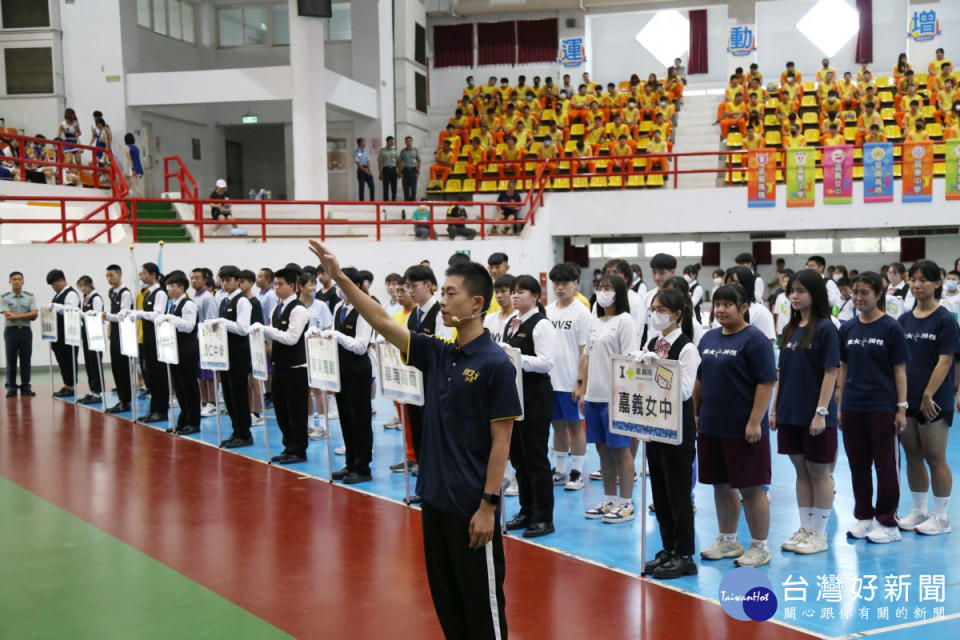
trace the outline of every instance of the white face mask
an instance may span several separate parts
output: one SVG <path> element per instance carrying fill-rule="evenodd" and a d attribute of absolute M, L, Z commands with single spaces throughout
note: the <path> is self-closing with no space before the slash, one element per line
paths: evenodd
<path fill-rule="evenodd" d="M 615 291 L 605 291 L 597 291 L 596 294 L 597 304 L 601 307 L 605 309 L 609 307 L 614 304 L 615 298 Z"/>
<path fill-rule="evenodd" d="M 954 292 L 958 290 L 958 285 L 959 283 L 955 280 L 944 280 L 944 286 L 947 291 Z"/>
<path fill-rule="evenodd" d="M 650 326 L 656 331 L 661 332 L 671 325 L 670 313 L 656 312 L 651 312 L 649 315 Z"/>
<path fill-rule="evenodd" d="M 835 281 L 839 281 L 843 276 L 843 274 L 841 273 L 835 273 L 832 277 L 833 280 Z"/>

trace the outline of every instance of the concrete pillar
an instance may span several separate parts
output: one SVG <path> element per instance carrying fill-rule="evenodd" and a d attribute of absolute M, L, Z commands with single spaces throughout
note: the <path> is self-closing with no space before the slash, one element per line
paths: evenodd
<path fill-rule="evenodd" d="M 394 65 L 393 0 L 367 0 L 351 3 L 352 79 L 377 90 L 378 116 L 377 120 L 357 118 L 354 127 L 355 137 L 368 138 L 367 148 L 373 153 L 383 146 L 387 135 L 395 135 L 394 84 Z"/>
<path fill-rule="evenodd" d="M 426 27 L 426 10 L 422 0 L 411 0 L 395 4 L 394 23 L 394 61 L 396 128 L 397 146 L 403 148 L 403 138 L 408 135 L 414 137 L 414 144 L 422 150 L 428 148 L 429 125 L 426 114 L 416 111 L 415 74 L 426 75 L 427 71 L 424 65 L 416 61 L 415 52 L 415 42 L 416 24 Z"/>
<path fill-rule="evenodd" d="M 290 61 L 292 81 L 292 137 L 293 159 L 293 189 L 288 198 L 312 200 L 323 200 L 328 198 L 327 155 L 327 126 L 325 89 L 323 83 L 325 66 L 323 20 L 318 18 L 297 16 L 297 0 L 289 0 L 290 30 Z"/>

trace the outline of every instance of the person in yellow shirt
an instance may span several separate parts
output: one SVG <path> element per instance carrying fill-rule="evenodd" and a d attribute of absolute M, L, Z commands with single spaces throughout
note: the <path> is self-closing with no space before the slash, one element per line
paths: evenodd
<path fill-rule="evenodd" d="M 618 169 L 622 174 L 629 170 L 632 160 L 628 158 L 635 153 L 635 149 L 629 144 L 627 135 L 622 134 L 618 138 L 617 142 L 610 145 L 609 149 L 612 159 L 608 167 L 608 172 L 612 173 L 614 169 Z"/>
<path fill-rule="evenodd" d="M 656 129 L 651 129 L 651 138 L 647 145 L 645 152 L 647 156 L 643 175 L 648 176 L 651 171 L 668 171 L 668 160 L 666 156 L 655 154 L 661 154 L 666 152 L 667 148 L 665 141 L 662 140 L 660 130 Z"/>
<path fill-rule="evenodd" d="M 895 118 L 903 131 L 908 132 L 914 130 L 916 121 L 923 119 L 923 115 L 920 109 L 920 104 L 919 100 L 915 99 L 910 102 L 909 111 L 896 113 Z"/>
<path fill-rule="evenodd" d="M 837 112 L 830 113 L 821 115 L 820 126 L 821 139 L 825 139 L 830 132 L 831 126 L 835 125 L 838 132 L 843 133 L 845 127 L 844 122 Z"/>
<path fill-rule="evenodd" d="M 500 80 L 500 85 L 498 90 L 504 103 L 510 101 L 511 97 L 515 90 L 509 85 L 509 79 L 503 76 Z"/>
<path fill-rule="evenodd" d="M 503 150 L 501 159 L 503 162 L 498 167 L 498 173 L 501 180 L 505 178 L 505 171 L 512 171 L 515 177 L 518 179 L 522 178 L 524 169 L 524 160 L 526 153 L 525 149 L 517 145 L 517 140 L 512 134 L 506 138 L 507 147 Z"/>
<path fill-rule="evenodd" d="M 899 94 L 895 97 L 895 107 L 897 111 L 907 111 L 911 102 L 917 99 L 920 103 L 921 107 L 925 105 L 925 100 L 923 96 L 917 93 L 917 90 L 915 85 L 911 83 L 906 86 L 905 93 Z"/>
<path fill-rule="evenodd" d="M 806 140 L 800 129 L 796 124 L 791 127 L 790 134 L 783 141 L 784 148 L 797 148 L 807 146 Z"/>
<path fill-rule="evenodd" d="M 481 122 L 478 135 L 476 137 L 479 141 L 481 147 L 485 152 L 487 161 L 495 158 L 497 144 L 493 135 L 487 128 L 485 122 Z"/>
<path fill-rule="evenodd" d="M 735 126 L 739 127 L 741 122 L 746 120 L 746 108 L 743 99 L 743 93 L 736 93 L 732 101 L 725 103 L 724 108 L 723 116 L 720 121 L 721 133 L 722 137 L 726 139 L 731 126 Z"/>
<path fill-rule="evenodd" d="M 538 119 L 542 113 L 542 107 L 540 102 L 536 98 L 534 93 L 530 90 L 528 90 L 524 101 L 523 108 L 524 111 L 529 111 L 530 114 L 536 116 Z"/>
<path fill-rule="evenodd" d="M 581 84 L 578 88 L 578 92 L 571 98 L 570 119 L 570 123 L 579 122 L 587 126 L 591 120 L 588 120 L 590 97 L 587 93 L 587 85 Z"/>
<path fill-rule="evenodd" d="M 611 117 L 613 111 L 618 109 L 620 105 L 620 94 L 615 84 L 613 83 L 608 83 L 605 91 L 601 94 L 600 107 L 609 110 Z"/>
<path fill-rule="evenodd" d="M 780 81 L 782 85 L 786 84 L 790 75 L 793 74 L 797 83 L 802 85 L 802 73 L 795 68 L 794 62 L 788 61 L 785 69 L 781 74 Z"/>
<path fill-rule="evenodd" d="M 955 121 L 954 121 L 944 127 L 943 132 L 943 139 L 944 141 L 960 139 L 960 125 Z"/>
<path fill-rule="evenodd" d="M 557 122 L 552 122 L 547 133 L 547 138 L 551 139 L 553 144 L 562 149 L 567 139 L 567 131 L 560 129 Z"/>
<path fill-rule="evenodd" d="M 487 84 L 483 85 L 480 89 L 480 93 L 485 96 L 490 95 L 498 91 L 497 80 L 496 76 L 490 76 Z"/>
<path fill-rule="evenodd" d="M 908 71 L 912 71 L 911 66 L 908 61 L 906 53 L 900 53 L 898 56 L 898 60 L 893 68 L 892 73 L 894 84 L 898 85 Z"/>
<path fill-rule="evenodd" d="M 627 102 L 627 106 L 622 110 L 621 115 L 623 121 L 630 129 L 631 135 L 634 139 L 638 137 L 639 125 L 643 118 L 642 111 L 637 108 L 636 98 L 630 97 Z"/>
<path fill-rule="evenodd" d="M 748 120 L 751 115 L 755 114 L 762 120 L 765 110 L 763 103 L 759 99 L 759 97 L 756 93 L 748 94 L 747 102 L 745 107 Z"/>
<path fill-rule="evenodd" d="M 437 151 L 435 157 L 435 162 L 430 169 L 430 181 L 432 187 L 442 185 L 448 178 L 454 166 L 456 158 L 456 153 L 451 149 L 450 139 L 444 139 L 442 148 Z"/>
<path fill-rule="evenodd" d="M 883 125 L 883 119 L 875 109 L 875 102 L 865 102 L 864 110 L 858 118 L 857 125 L 856 143 L 858 146 L 862 144 L 863 140 L 871 126 L 875 124 L 882 129 Z"/>
<path fill-rule="evenodd" d="M 575 176 L 581 171 L 585 170 L 591 174 L 596 173 L 596 164 L 594 160 L 589 160 L 585 159 L 593 155 L 592 151 L 589 151 L 582 140 L 577 142 L 575 150 L 572 153 L 570 159 L 570 168 L 571 174 Z"/>
<path fill-rule="evenodd" d="M 480 138 L 475 136 L 465 148 L 466 154 L 466 174 L 468 178 L 480 179 L 483 168 L 483 164 L 487 159 L 487 151 L 483 146 Z"/>
<path fill-rule="evenodd" d="M 668 142 L 670 138 L 672 130 L 672 124 L 666 120 L 663 113 L 658 112 L 654 121 L 651 125 L 650 135 L 655 130 L 660 132 L 661 138 L 664 142 Z"/>
<path fill-rule="evenodd" d="M 863 138 L 863 142 L 868 143 L 873 143 L 886 142 L 887 139 L 880 126 L 876 124 L 872 124 L 867 135 Z"/>
<path fill-rule="evenodd" d="M 460 139 L 464 145 L 468 140 L 470 130 L 472 127 L 472 118 L 467 116 L 461 108 L 456 109 L 454 117 L 450 118 L 449 125 L 453 127 L 455 133 Z"/>
<path fill-rule="evenodd" d="M 605 127 L 600 116 L 594 117 L 593 125 L 587 131 L 584 137 L 585 146 L 589 149 L 592 155 L 597 155 L 605 132 Z"/>
<path fill-rule="evenodd" d="M 928 74 L 930 75 L 939 74 L 942 68 L 944 62 L 950 63 L 951 61 L 944 56 L 944 48 L 936 48 L 935 57 L 928 65 Z"/>
<path fill-rule="evenodd" d="M 829 77 L 832 73 L 832 78 L 836 79 L 836 70 L 830 67 L 830 63 L 828 58 L 823 58 L 821 62 L 821 68 L 817 71 L 815 79 L 818 83 L 824 83 L 833 84 L 833 80 Z"/>
<path fill-rule="evenodd" d="M 462 95 L 469 100 L 473 101 L 479 98 L 481 94 L 481 89 L 475 85 L 474 77 L 471 75 L 466 78 L 466 85 L 462 92 Z"/>
<path fill-rule="evenodd" d="M 944 124 L 945 117 L 951 110 L 955 101 L 960 97 L 955 88 L 955 80 L 951 77 L 946 79 L 944 89 L 937 94 L 937 101 L 936 103 L 937 109 L 935 117 L 939 123 Z"/>
<path fill-rule="evenodd" d="M 738 94 L 742 96 L 744 92 L 743 88 L 740 84 L 740 77 L 736 74 L 732 74 L 730 78 L 728 87 L 725 88 L 724 93 L 725 100 L 719 107 L 717 120 L 720 121 L 723 119 L 723 115 L 726 111 L 726 104 L 734 102 L 734 98 Z"/>
<path fill-rule="evenodd" d="M 676 112 L 676 106 L 665 98 L 661 98 L 656 109 L 656 114 L 662 114 L 665 120 L 672 123 Z"/>
<path fill-rule="evenodd" d="M 516 129 L 518 124 L 521 120 L 521 115 L 517 113 L 513 104 L 508 104 L 505 115 L 502 118 L 502 126 L 505 137 L 513 134 Z"/>
<path fill-rule="evenodd" d="M 515 129 L 512 135 L 515 139 L 518 147 L 527 148 L 533 141 L 533 134 L 527 130 L 522 120 L 519 120 Z"/>
<path fill-rule="evenodd" d="M 842 111 L 843 104 L 836 89 L 831 89 L 827 95 L 826 99 L 821 101 L 821 111 L 822 115 L 837 115 Z"/>
<path fill-rule="evenodd" d="M 743 138 L 743 150 L 746 151 L 761 149 L 766 147 L 764 138 L 756 134 L 754 125 L 747 125 L 745 134 Z M 748 153 L 742 153 L 740 162 L 743 167 L 748 167 Z"/>
<path fill-rule="evenodd" d="M 835 77 L 832 71 L 827 71 L 823 81 L 819 82 L 815 94 L 816 100 L 820 103 L 827 99 L 831 91 L 835 91 L 839 94 L 835 81 Z"/>
<path fill-rule="evenodd" d="M 868 84 L 873 81 L 873 76 L 872 72 L 869 68 L 869 63 L 863 62 L 860 69 L 858 71 L 856 77 L 857 84 L 862 88 L 864 83 Z"/>
<path fill-rule="evenodd" d="M 837 122 L 830 123 L 827 135 L 822 138 L 821 143 L 824 146 L 836 146 L 846 144 L 844 136 L 839 131 Z"/>
<path fill-rule="evenodd" d="M 906 92 L 907 86 L 915 84 L 915 75 L 912 69 L 908 69 L 900 80 L 896 84 L 898 94 L 902 94 Z"/>
<path fill-rule="evenodd" d="M 799 126 L 800 120 L 797 113 L 791 112 L 785 117 L 781 118 L 781 136 L 785 139 L 789 134 L 794 125 Z"/>
<path fill-rule="evenodd" d="M 931 140 L 925 129 L 925 123 L 921 118 L 915 121 L 914 126 L 905 136 L 905 141 L 917 142 Z"/>
<path fill-rule="evenodd" d="M 613 118 L 613 122 L 609 123 L 606 127 L 607 133 L 618 139 L 621 135 L 629 137 L 630 133 L 630 126 L 624 123 L 620 114 L 616 114 Z"/>
<path fill-rule="evenodd" d="M 594 87 L 598 84 L 591 80 L 588 72 L 584 72 L 582 75 L 582 81 L 585 86 L 589 92 L 594 92 Z"/>
<path fill-rule="evenodd" d="M 748 83 L 756 82 L 759 86 L 762 86 L 763 80 L 763 75 L 759 70 L 758 63 L 751 63 L 749 66 L 749 70 L 747 74 L 747 79 Z"/>
<path fill-rule="evenodd" d="M 746 87 L 747 100 L 752 95 L 756 95 L 758 100 L 761 104 L 765 102 L 767 97 L 767 92 L 763 87 L 760 78 L 756 76 L 749 78 L 747 89 Z"/>
<path fill-rule="evenodd" d="M 551 177 L 555 176 L 557 168 L 557 160 L 563 156 L 563 149 L 557 145 L 554 145 L 551 137 L 546 137 L 537 152 L 538 159 L 545 162 L 546 166 L 545 171 Z"/>
<path fill-rule="evenodd" d="M 589 111 L 588 112 L 588 122 L 592 122 L 599 117 L 605 124 L 607 121 L 607 114 L 600 107 L 598 102 L 595 100 L 591 102 Z"/>
<path fill-rule="evenodd" d="M 676 68 L 671 66 L 667 70 L 667 76 L 664 83 L 666 92 L 671 102 L 682 100 L 684 87 L 682 79 L 677 75 Z"/>
<path fill-rule="evenodd" d="M 461 144 L 461 140 L 454 127 L 452 124 L 448 124 L 445 130 L 440 133 L 438 140 L 438 148 L 442 148 L 445 143 L 449 143 L 452 151 L 456 154 L 459 150 Z"/>
<path fill-rule="evenodd" d="M 502 125 L 502 119 L 496 115 L 495 111 L 492 107 L 487 110 L 485 118 L 481 121 L 480 126 L 481 129 L 486 128 L 497 144 L 503 143 L 504 139 L 504 133 Z"/>
<path fill-rule="evenodd" d="M 530 90 L 530 86 L 526 84 L 526 75 L 519 75 L 517 84 L 514 88 L 516 93 L 521 99 L 525 97 L 526 93 Z"/>
<path fill-rule="evenodd" d="M 786 77 L 786 82 L 781 86 L 779 94 L 781 116 L 785 116 L 791 112 L 798 112 L 800 100 L 803 95 L 803 87 L 795 74 L 788 73 Z"/>
<path fill-rule="evenodd" d="M 764 134 L 764 127 L 761 114 L 755 112 L 749 114 L 746 124 L 741 132 L 744 135 L 746 135 L 746 128 L 753 126 L 755 133 L 762 138 Z M 672 142 L 667 141 L 668 149 L 672 151 Z"/>
<path fill-rule="evenodd" d="M 852 74 L 848 71 L 843 74 L 843 80 L 838 84 L 839 96 L 843 104 L 843 109 L 847 111 L 857 111 L 859 104 L 858 100 L 859 94 L 859 90 L 856 84 L 852 80 Z"/>
<path fill-rule="evenodd" d="M 528 132 L 537 132 L 539 125 L 539 118 L 531 112 L 530 107 L 525 105 L 522 110 L 521 120 Z"/>

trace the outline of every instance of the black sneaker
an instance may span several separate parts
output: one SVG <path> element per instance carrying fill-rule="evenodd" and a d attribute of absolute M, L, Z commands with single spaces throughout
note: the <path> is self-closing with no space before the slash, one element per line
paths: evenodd
<path fill-rule="evenodd" d="M 659 579 L 673 579 L 688 575 L 695 575 L 699 572 L 697 566 L 691 556 L 683 556 L 676 554 L 671 554 L 670 559 L 654 569 L 652 573 L 653 577 Z"/>
<path fill-rule="evenodd" d="M 644 562 L 644 573 L 649 574 L 653 572 L 653 570 L 669 561 L 672 556 L 672 552 L 665 550 L 660 550 L 651 561 Z"/>

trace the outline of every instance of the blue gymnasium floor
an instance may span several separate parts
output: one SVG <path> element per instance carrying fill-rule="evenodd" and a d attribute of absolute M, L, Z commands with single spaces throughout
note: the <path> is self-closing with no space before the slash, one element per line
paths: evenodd
<path fill-rule="evenodd" d="M 886 639 L 915 638 L 921 633 L 933 632 L 938 637 L 960 637 L 960 532 L 929 538 L 904 532 L 902 541 L 883 546 L 845 538 L 846 529 L 853 521 L 849 473 L 842 445 L 835 475 L 837 494 L 828 532 L 829 551 L 806 557 L 780 551 L 779 547 L 799 526 L 793 487 L 794 469 L 787 458 L 776 454 L 775 434 L 772 439 L 773 481 L 771 488 L 771 523 L 769 540 L 773 561 L 761 569 L 769 576 L 779 605 L 774 619 L 821 637 L 851 637 L 880 634 Z M 640 575 L 642 564 L 640 537 L 640 485 L 635 486 L 634 501 L 638 509 L 636 520 L 615 526 L 585 519 L 582 512 L 602 499 L 602 487 L 599 481 L 590 481 L 582 492 L 568 492 L 557 486 L 554 516 L 557 532 L 533 543 L 632 575 Z M 390 472 L 388 466 L 403 459 L 404 444 L 401 430 L 382 428 L 396 414 L 392 402 L 377 397 L 374 430 L 373 481 L 348 487 L 400 502 L 405 496 L 403 474 Z M 700 574 L 657 584 L 716 601 L 720 582 L 733 567 L 731 559 L 713 562 L 698 560 Z M 697 552 L 713 543 L 717 530 L 711 487 L 698 484 L 696 491 Z M 294 472 L 324 480 L 328 479 L 327 441 L 309 441 L 308 462 L 288 466 Z M 231 450 L 237 454 L 264 461 L 268 459 L 262 427 L 253 427 L 255 446 Z M 853 589 L 855 578 L 876 574 L 876 591 L 872 601 L 856 600 Z M 661 548 L 655 516 L 648 512 L 646 527 L 648 559 Z M 216 417 L 202 419 L 202 433 L 187 437 L 217 446 Z M 281 436 L 272 409 L 267 414 L 271 456 L 282 451 Z M 908 590 L 897 599 L 884 589 L 886 576 L 903 576 Z M 960 467 L 960 443 L 955 435 L 949 443 L 948 460 L 955 474 Z M 909 514 L 911 503 L 904 470 L 901 479 L 900 515 Z M 818 583 L 832 575 L 840 577 L 840 600 L 829 586 L 821 593 Z M 331 449 L 343 444 L 337 420 L 331 420 Z M 588 449 L 585 473 L 598 468 L 599 462 L 594 447 Z M 231 435 L 230 418 L 224 413 L 221 417 L 221 435 L 224 440 Z M 504 499 L 508 519 L 519 509 L 517 497 Z M 751 538 L 744 519 L 741 515 L 740 539 L 746 548 Z M 931 586 L 921 593 L 921 575 L 934 576 Z M 334 470 L 343 467 L 343 457 L 332 454 Z M 955 503 L 951 507 L 952 523 L 960 524 Z M 801 580 L 807 581 L 803 600 L 804 587 L 782 584 L 789 580 L 794 585 Z M 943 576 L 943 586 L 937 589 L 935 576 Z M 114 394 L 108 394 L 107 407 L 116 402 Z M 147 426 L 166 430 L 166 422 Z M 137 409 L 142 414 L 147 406 L 140 400 Z M 130 412 L 117 417 L 132 419 Z M 416 478 L 409 479 L 412 492 Z M 792 600 L 786 599 L 788 587 Z"/>

